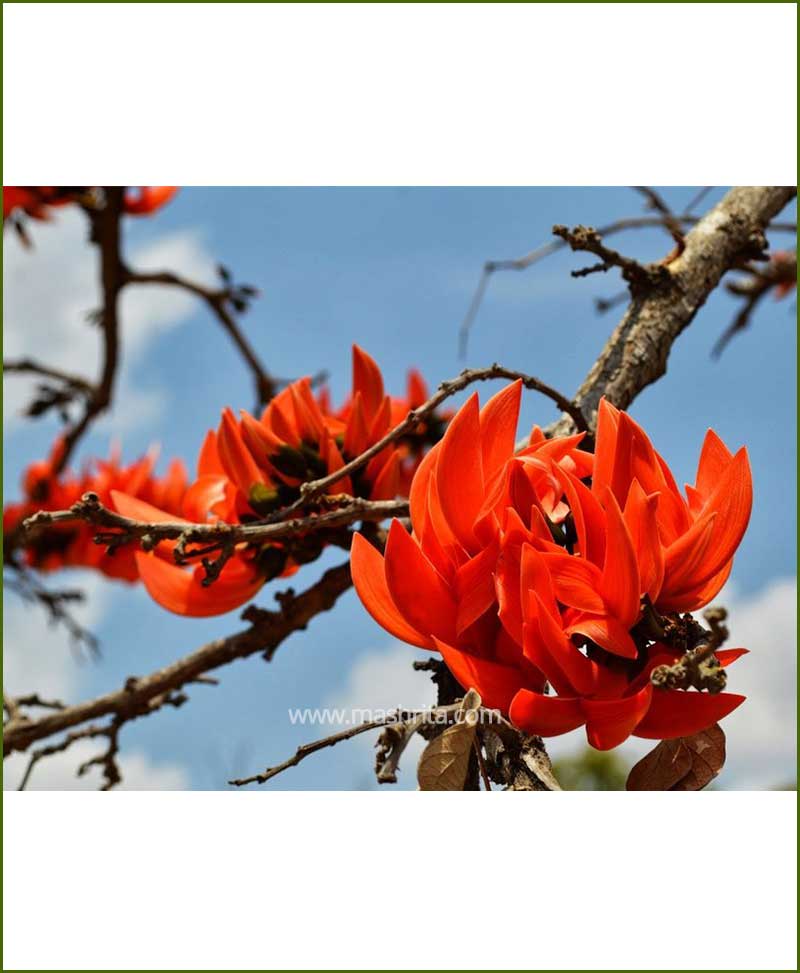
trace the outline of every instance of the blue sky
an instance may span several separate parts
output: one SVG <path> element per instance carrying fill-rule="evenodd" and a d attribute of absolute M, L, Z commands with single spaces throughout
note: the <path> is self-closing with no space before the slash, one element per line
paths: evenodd
<path fill-rule="evenodd" d="M 573 280 L 568 272 L 588 261 L 561 251 L 524 272 L 495 274 L 473 328 L 466 363 L 458 359 L 457 333 L 485 259 L 517 256 L 548 240 L 553 223 L 598 225 L 642 212 L 641 198 L 627 188 L 317 188 L 186 188 L 154 219 L 126 221 L 126 250 L 133 266 L 176 269 L 209 280 L 217 260 L 263 292 L 241 323 L 270 371 L 284 377 L 329 370 L 335 399 L 349 387 L 350 345 L 358 341 L 380 362 L 388 389 L 401 392 L 408 366 L 419 366 L 432 385 L 464 367 L 497 361 L 538 375 L 569 394 L 575 390 L 619 317 L 620 308 L 599 317 L 592 298 L 615 295 L 622 287 L 614 273 Z M 731 672 L 731 684 L 752 696 L 734 716 L 742 739 L 762 739 L 773 784 L 793 776 L 793 749 L 780 748 L 766 730 L 770 708 L 794 715 L 793 585 L 796 571 L 796 338 L 793 299 L 764 302 L 751 329 L 731 343 L 720 361 L 710 359 L 710 349 L 735 312 L 735 302 L 719 289 L 673 348 L 666 377 L 643 393 L 631 407 L 682 482 L 692 478 L 705 429 L 712 425 L 731 447 L 748 445 L 756 486 L 753 518 L 735 565 L 729 596 L 760 649 Z M 290 725 L 287 707 L 420 705 L 432 700 L 425 677 L 409 673 L 417 649 L 401 648 L 370 620 L 351 591 L 332 612 L 286 642 L 268 666 L 258 656 L 218 671 L 220 686 L 191 688 L 191 703 L 127 726 L 122 749 L 139 759 L 132 780 L 208 789 L 287 757 L 297 744 L 325 733 L 324 728 Z M 122 323 L 126 364 L 115 409 L 83 442 L 81 456 L 106 452 L 111 436 L 122 440 L 126 459 L 160 441 L 163 457 L 182 456 L 191 466 L 203 436 L 225 406 L 252 407 L 251 378 L 204 305 L 155 287 L 124 299 Z M 50 678 L 74 700 L 115 688 L 130 674 L 143 674 L 242 624 L 235 613 L 212 620 L 176 619 L 151 602 L 142 589 L 93 580 L 97 608 L 88 610 L 104 649 L 99 662 L 77 662 L 57 632 L 46 632 L 7 595 L 5 631 L 17 693 L 39 689 L 26 678 Z M 64 210 L 52 224 L 33 227 L 34 252 L 23 252 L 10 236 L 4 242 L 5 355 L 29 354 L 92 373 L 95 336 L 82 317 L 96 302 L 93 262 L 78 215 Z M 369 746 L 354 742 L 320 754 L 268 786 L 283 788 L 372 788 Z M 23 466 L 47 452 L 56 427 L 50 420 L 33 423 L 13 417 L 25 397 L 22 380 L 9 379 L 5 402 L 4 492 L 13 499 Z M 672 244 L 661 230 L 619 233 L 611 245 L 645 260 L 661 257 Z M 556 417 L 550 402 L 530 394 L 525 397 L 520 430 Z M 756 750 L 736 765 L 730 786 L 762 786 Z M 343 555 L 338 551 L 303 569 L 292 583 L 302 589 Z M 754 622 L 768 610 L 782 619 L 766 635 L 787 631 L 777 648 Z M 662 192 L 680 210 L 696 189 L 672 188 Z M 267 606 L 280 583 L 264 588 L 257 602 Z M 407 762 L 402 786 L 414 786 L 412 761 Z M 788 235 L 775 235 L 773 248 L 792 244 Z M 50 786 L 68 786 L 70 777 L 57 776 Z M 559 748 L 581 746 L 579 733 Z M 705 198 L 703 209 L 721 196 L 721 189 Z M 734 613 L 732 644 L 739 644 Z"/>

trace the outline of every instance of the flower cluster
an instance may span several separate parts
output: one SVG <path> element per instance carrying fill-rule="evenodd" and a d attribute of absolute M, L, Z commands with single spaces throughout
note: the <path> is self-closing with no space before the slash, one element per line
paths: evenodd
<path fill-rule="evenodd" d="M 69 474 L 53 477 L 60 445 L 48 461 L 31 466 L 24 477 L 25 502 L 7 507 L 3 516 L 7 531 L 38 510 L 68 509 L 87 491 L 95 492 L 103 505 L 131 519 L 152 523 L 211 523 L 244 524 L 257 521 L 300 498 L 300 484 L 336 471 L 376 443 L 411 410 L 429 398 L 424 381 L 416 370 L 409 373 L 406 396 L 398 399 L 385 394 L 381 372 L 371 356 L 354 345 L 352 391 L 344 405 L 334 410 L 326 388 L 315 394 L 308 377 L 293 382 L 272 399 L 258 418 L 242 410 L 239 418 L 225 408 L 218 429 L 209 431 L 200 450 L 195 479 L 190 485 L 182 465 L 174 463 L 164 481 L 152 477 L 152 456 L 124 469 L 115 457 L 78 477 Z M 69 565 L 96 566 L 110 576 L 141 580 L 155 601 L 172 612 L 190 616 L 213 615 L 232 610 L 252 598 L 265 581 L 294 573 L 301 564 L 319 557 L 326 540 L 317 530 L 284 542 L 237 545 L 210 586 L 205 566 L 195 557 L 180 565 L 174 560 L 176 541 L 164 540 L 148 553 L 125 545 L 111 557 L 91 541 L 95 532 L 90 526 L 70 522 L 53 526 L 35 536 L 26 556 L 31 564 L 47 570 Z M 351 476 L 344 476 L 328 489 L 330 495 L 382 500 L 405 496 L 425 450 L 440 437 L 450 414 L 442 412 L 405 438 L 391 443 Z"/>
<path fill-rule="evenodd" d="M 258 419 L 242 409 L 238 420 L 231 409 L 225 409 L 218 428 L 207 433 L 199 457 L 196 480 L 189 491 L 196 522 L 247 523 L 257 521 L 300 498 L 300 484 L 334 472 L 383 438 L 396 419 L 427 398 L 427 389 L 417 372 L 409 376 L 407 400 L 393 399 L 385 393 L 381 372 L 374 360 L 358 346 L 352 346 L 352 394 L 341 409 L 333 411 L 326 389 L 315 397 L 309 377 L 295 381 L 273 398 Z M 325 543 L 318 531 L 286 542 L 239 545 L 211 586 L 204 584 L 206 574 L 202 564 L 186 567 L 174 563 L 174 542 L 161 542 L 153 553 L 136 552 L 135 557 L 141 579 L 154 600 L 170 611 L 186 615 L 212 615 L 231 610 L 251 598 L 266 581 L 294 573 L 301 564 L 317 558 Z M 414 438 L 388 445 L 352 476 L 344 476 L 330 487 L 327 493 L 378 500 L 402 497 L 432 433 L 443 426 L 446 416 L 441 416 Z M 175 521 L 170 513 L 119 491 L 112 496 L 115 508 L 125 516 L 149 522 Z"/>
<path fill-rule="evenodd" d="M 360 535 L 354 537 L 351 559 L 354 582 L 363 603 L 375 620 L 396 637 L 420 648 L 438 650 L 461 686 L 478 690 L 486 706 L 503 711 L 521 730 L 544 736 L 559 735 L 584 725 L 592 747 L 611 749 L 631 735 L 662 739 L 697 733 L 733 711 L 743 696 L 654 686 L 649 676 L 658 665 L 675 663 L 688 646 L 653 629 L 653 617 L 678 632 L 688 613 L 707 605 L 724 584 L 748 522 L 752 501 L 751 477 L 745 449 L 732 455 L 713 430 L 705 438 L 695 483 L 681 494 L 669 469 L 639 425 L 605 401 L 600 403 L 595 454 L 581 449 L 582 434 L 547 440 L 536 427 L 526 448 L 514 452 L 521 388 L 519 381 L 505 388 L 480 409 L 474 394 L 458 412 L 441 440 L 423 459 L 410 491 L 412 534 L 393 521 L 383 556 Z M 716 663 L 725 667 L 745 650 L 716 651 Z"/>
<path fill-rule="evenodd" d="M 87 492 L 95 493 L 103 505 L 112 506 L 114 492 L 119 491 L 170 512 L 177 513 L 185 509 L 188 481 L 186 469 L 180 461 L 172 460 L 164 477 L 153 475 L 156 455 L 153 451 L 128 466 L 121 465 L 118 450 L 113 450 L 109 459 L 94 461 L 78 474 L 67 471 L 55 473 L 63 452 L 63 441 L 58 439 L 48 459 L 28 466 L 22 481 L 23 501 L 6 505 L 3 512 L 3 529 L 6 536 L 16 530 L 24 519 L 41 510 L 52 511 L 69 509 Z M 46 573 L 66 567 L 92 567 L 110 577 L 131 582 L 137 580 L 138 574 L 133 549 L 124 546 L 111 557 L 102 546 L 93 542 L 94 528 L 77 520 L 53 525 L 35 535 L 24 547 L 24 556 L 28 565 Z"/>
<path fill-rule="evenodd" d="M 92 187 L 28 187 L 7 186 L 3 188 L 3 219 L 7 218 L 14 210 L 20 210 L 30 217 L 41 220 L 48 220 L 50 216 L 50 208 L 72 203 L 89 191 Z M 129 215 L 149 215 L 161 208 L 174 196 L 178 187 L 161 186 L 159 187 L 126 187 L 123 203 L 123 212 Z"/>

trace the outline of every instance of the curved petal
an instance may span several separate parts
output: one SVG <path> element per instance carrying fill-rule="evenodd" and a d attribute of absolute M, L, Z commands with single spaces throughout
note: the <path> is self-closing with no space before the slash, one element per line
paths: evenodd
<path fill-rule="evenodd" d="M 398 495 L 400 483 L 400 457 L 398 451 L 393 451 L 379 473 L 370 491 L 370 499 L 375 500 L 388 500 L 393 499 Z"/>
<path fill-rule="evenodd" d="M 478 399 L 477 394 L 473 394 L 461 408 L 450 424 L 439 446 L 436 476 L 439 499 L 444 516 L 461 544 L 469 551 L 475 547 L 476 541 L 473 526 L 483 504 L 484 492 Z"/>
<path fill-rule="evenodd" d="M 696 570 L 696 583 L 703 583 L 719 572 L 733 556 L 741 541 L 750 519 L 753 498 L 751 473 L 746 449 L 742 448 L 735 455 L 706 502 L 706 509 L 715 511 L 716 515 L 711 542 L 706 550 L 705 555 Z"/>
<path fill-rule="evenodd" d="M 458 603 L 456 629 L 458 636 L 481 617 L 496 601 L 495 590 L 495 572 L 499 549 L 499 543 L 496 539 L 477 555 L 466 562 L 456 571 L 455 586 Z"/>
<path fill-rule="evenodd" d="M 434 637 L 435 646 L 441 653 L 446 664 L 455 678 L 465 690 L 475 688 L 481 696 L 483 705 L 491 709 L 497 709 L 507 713 L 514 695 L 520 687 L 521 677 L 518 669 L 474 656 Z"/>
<path fill-rule="evenodd" d="M 435 636 L 450 644 L 456 641 L 456 604 L 449 588 L 414 540 L 397 520 L 393 520 L 390 528 L 384 561 L 385 578 L 390 595 L 399 612 L 409 624 L 424 636 Z"/>
<path fill-rule="evenodd" d="M 603 648 L 612 653 L 627 658 L 637 658 L 637 648 L 626 627 L 613 617 L 579 616 L 565 628 L 566 635 L 581 634 L 589 638 Z"/>
<path fill-rule="evenodd" d="M 352 348 L 352 363 L 353 391 L 354 397 L 359 393 L 361 394 L 366 415 L 371 418 L 376 414 L 384 397 L 384 388 L 381 372 L 375 361 L 359 346 L 354 344 Z"/>
<path fill-rule="evenodd" d="M 422 648 L 435 648 L 432 639 L 423 636 L 404 619 L 391 597 L 385 578 L 384 558 L 361 534 L 354 534 L 351 550 L 351 572 L 355 588 L 365 608 L 375 621 L 396 638 Z"/>
<path fill-rule="evenodd" d="M 197 473 L 198 476 L 210 475 L 224 475 L 224 471 L 219 456 L 217 446 L 217 438 L 215 430 L 209 430 L 202 445 L 198 460 Z"/>
<path fill-rule="evenodd" d="M 638 567 L 632 540 L 616 499 L 612 491 L 607 491 L 605 498 L 607 525 L 606 547 L 600 589 L 601 594 L 612 614 L 628 629 L 635 621 L 640 612 L 640 584 Z"/>
<path fill-rule="evenodd" d="M 697 473 L 694 487 L 703 500 L 712 493 L 732 460 L 733 455 L 713 429 L 709 428 L 706 434 L 699 459 Z"/>
<path fill-rule="evenodd" d="M 255 573 L 251 565 L 232 559 L 226 564 L 217 580 L 207 587 L 203 587 L 201 582 L 206 573 L 200 564 L 193 569 L 185 569 L 153 554 L 137 551 L 135 557 L 140 578 L 151 597 L 164 608 L 177 614 L 195 617 L 205 617 L 224 613 L 240 606 L 254 596 L 266 580 Z"/>
<path fill-rule="evenodd" d="M 663 551 L 659 536 L 657 520 L 658 493 L 647 495 L 637 479 L 633 479 L 624 511 L 624 519 L 631 537 L 639 570 L 639 581 L 642 594 L 647 594 L 654 603 L 660 591 L 664 576 L 664 560 Z"/>
<path fill-rule="evenodd" d="M 189 488 L 184 495 L 182 507 L 185 514 L 193 521 L 202 523 L 206 521 L 209 513 L 216 505 L 224 501 L 226 478 L 221 475 L 208 475 L 199 477 Z"/>
<path fill-rule="evenodd" d="M 543 555 L 550 572 L 555 589 L 556 597 L 563 605 L 593 614 L 603 614 L 606 605 L 597 590 L 600 586 L 601 572 L 595 565 L 584 559 L 566 554 L 556 553 Z"/>
<path fill-rule="evenodd" d="M 564 734 L 581 726 L 585 721 L 579 698 L 547 696 L 522 688 L 515 695 L 510 705 L 509 714 L 512 723 L 526 733 L 549 737 Z"/>
<path fill-rule="evenodd" d="M 533 663 L 546 674 L 561 695 L 565 695 L 562 688 L 564 678 L 572 692 L 582 695 L 592 692 L 595 680 L 593 663 L 574 645 L 564 632 L 561 622 L 548 611 L 536 594 L 536 620 L 542 643 L 553 664 L 548 664 L 547 659 L 537 657 L 530 653 L 530 642 L 525 643 L 526 653 Z M 553 671 L 553 665 L 558 667 L 561 678 Z"/>
<path fill-rule="evenodd" d="M 266 479 L 243 441 L 239 427 L 230 409 L 224 409 L 217 441 L 217 447 L 220 459 L 226 473 L 239 489 L 245 497 L 249 496 L 250 489 L 254 483 L 265 483 Z"/>
<path fill-rule="evenodd" d="M 634 735 L 649 739 L 671 739 L 699 732 L 718 722 L 739 706 L 747 698 L 741 695 L 725 693 L 713 694 L 705 692 L 659 689 L 654 691 L 651 705 L 647 714 L 634 731 Z"/>
<path fill-rule="evenodd" d="M 559 467 L 559 474 L 572 514 L 578 538 L 578 549 L 585 559 L 599 567 L 603 564 L 606 540 L 606 515 L 595 494 L 591 491 L 576 477 L 567 471 Z"/>
<path fill-rule="evenodd" d="M 521 380 L 517 380 L 500 391 L 489 400 L 480 411 L 480 431 L 484 480 L 488 482 L 492 475 L 514 454 L 516 431 L 520 408 L 522 384 Z"/>
<path fill-rule="evenodd" d="M 131 519 L 153 523 L 174 523 L 188 525 L 192 522 L 165 512 L 137 498 L 113 489 L 110 493 L 115 510 L 123 516 Z"/>
<path fill-rule="evenodd" d="M 598 409 L 594 468 L 592 482 L 592 492 L 598 497 L 602 497 L 606 489 L 611 489 L 614 470 L 619 416 L 619 412 L 604 396 L 600 401 Z"/>
<path fill-rule="evenodd" d="M 609 750 L 619 745 L 629 737 L 648 711 L 653 693 L 653 686 L 648 683 L 636 694 L 618 699 L 606 700 L 582 700 L 582 705 L 587 721 L 587 737 L 590 745 L 599 750 Z"/>
<path fill-rule="evenodd" d="M 361 454 L 367 448 L 369 435 L 361 391 L 357 392 L 354 397 L 350 413 L 348 417 L 344 436 L 343 447 L 346 454 L 353 458 Z"/>
<path fill-rule="evenodd" d="M 730 649 L 717 649 L 714 654 L 722 667 L 726 667 L 740 658 L 744 655 L 749 653 L 749 650 L 745 648 L 734 648 Z"/>

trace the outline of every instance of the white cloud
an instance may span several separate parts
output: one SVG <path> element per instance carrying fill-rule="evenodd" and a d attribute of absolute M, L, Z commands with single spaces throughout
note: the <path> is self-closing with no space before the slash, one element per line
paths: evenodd
<path fill-rule="evenodd" d="M 83 776 L 77 777 L 77 770 L 81 764 L 100 754 L 105 746 L 105 739 L 95 741 L 80 741 L 74 744 L 65 752 L 41 759 L 35 767 L 26 785 L 26 790 L 99 790 L 104 780 L 100 767 L 92 766 Z M 139 751 L 128 752 L 123 748 L 117 761 L 123 780 L 113 790 L 186 790 L 190 787 L 189 777 L 185 769 L 176 764 L 154 764 L 147 755 Z M 15 754 L 3 760 L 3 790 L 16 790 L 28 765 L 29 757 L 24 754 Z"/>
<path fill-rule="evenodd" d="M 3 664 L 5 689 L 13 696 L 37 692 L 40 696 L 66 700 L 75 697 L 81 677 L 81 663 L 70 646 L 68 636 L 63 626 L 50 624 L 44 608 L 30 603 L 15 595 L 7 595 L 4 600 L 3 627 Z M 99 624 L 108 609 L 112 594 L 110 584 L 99 575 L 88 571 L 73 571 L 53 587 L 82 589 L 86 596 L 84 602 L 75 602 L 70 607 L 71 614 L 81 626 L 91 631 Z M 46 586 L 54 586 L 45 575 L 44 582 Z"/>
<path fill-rule="evenodd" d="M 27 356 L 94 380 L 99 370 L 100 340 L 97 328 L 87 322 L 86 314 L 99 306 L 97 251 L 88 243 L 86 219 L 76 207 L 64 207 L 52 223 L 31 226 L 34 248 L 27 250 L 10 234 L 6 236 L 4 259 L 4 354 L 8 359 Z M 115 429 L 151 421 L 162 412 L 164 399 L 157 391 L 145 390 L 132 380 L 132 372 L 160 335 L 182 324 L 197 307 L 197 299 L 177 289 L 158 286 L 135 286 L 123 292 L 120 302 L 123 342 L 122 366 L 118 378 L 118 401 L 126 406 L 114 412 Z M 213 280 L 213 262 L 196 230 L 176 231 L 132 252 L 128 259 L 134 268 L 144 270 L 170 269 L 202 282 Z M 30 399 L 31 378 L 11 375 L 4 380 L 4 423 L 8 429 L 20 424 L 19 412 Z"/>
<path fill-rule="evenodd" d="M 33 606 L 15 595 L 4 599 L 3 628 L 3 653 L 4 687 L 13 696 L 36 692 L 44 698 L 53 698 L 69 702 L 81 698 L 84 666 L 92 664 L 77 657 L 70 647 L 68 636 L 63 626 L 51 626 L 43 609 Z M 28 786 L 32 789 L 97 789 L 102 782 L 102 770 L 93 768 L 79 779 L 75 773 L 81 763 L 102 752 L 104 740 L 78 742 L 63 753 L 44 758 L 37 765 Z M 176 764 L 155 764 L 142 751 L 127 751 L 123 738 L 119 764 L 123 778 L 122 789 L 160 790 L 185 789 L 190 786 L 188 771 Z M 113 599 L 119 590 L 97 574 L 87 571 L 74 571 L 62 580 L 62 587 L 81 588 L 86 592 L 86 601 L 73 605 L 72 614 L 80 624 L 91 631 L 113 610 Z M 3 789 L 16 789 L 28 764 L 28 755 L 16 753 L 4 759 Z M 59 736 L 45 743 L 57 742 Z"/>

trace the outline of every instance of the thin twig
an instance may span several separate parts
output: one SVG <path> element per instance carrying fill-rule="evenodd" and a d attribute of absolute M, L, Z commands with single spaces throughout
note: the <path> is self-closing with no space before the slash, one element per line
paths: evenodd
<path fill-rule="evenodd" d="M 177 540 L 172 555 L 177 564 L 184 565 L 195 559 L 201 559 L 206 572 L 206 580 L 210 583 L 217 579 L 238 544 L 261 544 L 272 541 L 300 538 L 311 533 L 345 527 L 357 522 L 378 522 L 391 517 L 407 517 L 409 508 L 406 500 L 371 501 L 360 498 L 343 497 L 343 503 L 334 509 L 274 523 L 266 521 L 246 524 L 167 522 L 147 522 L 129 518 L 103 506 L 96 494 L 88 493 L 66 511 L 40 511 L 23 521 L 23 533 L 29 536 L 52 525 L 79 520 L 108 530 L 95 533 L 95 542 L 106 545 L 110 554 L 128 543 L 137 542 L 144 551 L 151 551 L 162 541 Z M 216 550 L 222 553 L 212 562 L 208 556 Z M 349 537 L 343 538 L 344 546 L 349 547 Z M 203 545 L 194 549 L 193 544 Z"/>
<path fill-rule="evenodd" d="M 306 507 L 310 500 L 320 496 L 341 479 L 360 469 L 389 445 L 405 436 L 436 410 L 443 401 L 476 382 L 498 379 L 521 380 L 525 388 L 539 392 L 552 400 L 561 409 L 570 415 L 578 431 L 588 431 L 586 420 L 580 410 L 565 396 L 539 379 L 521 372 L 505 368 L 496 363 L 486 368 L 466 369 L 456 378 L 441 383 L 436 392 L 422 405 L 410 411 L 401 422 L 359 456 L 322 478 L 302 484 L 300 488 L 301 494 L 296 501 L 266 518 L 265 523 L 273 523 L 283 520 Z"/>
<path fill-rule="evenodd" d="M 125 283 L 145 285 L 149 284 L 171 286 L 184 290 L 202 299 L 217 318 L 234 343 L 250 369 L 255 383 L 258 403 L 263 406 L 274 396 L 277 390 L 277 383 L 268 373 L 260 361 L 255 351 L 239 327 L 229 309 L 231 301 L 231 287 L 215 288 L 207 287 L 169 271 L 146 273 L 125 269 Z"/>

